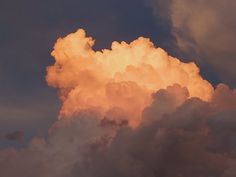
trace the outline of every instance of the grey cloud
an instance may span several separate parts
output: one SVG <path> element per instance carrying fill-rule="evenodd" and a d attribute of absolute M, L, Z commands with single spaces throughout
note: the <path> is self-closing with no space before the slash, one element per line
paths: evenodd
<path fill-rule="evenodd" d="M 185 0 L 171 0 L 167 1 L 157 0 L 149 0 L 149 4 L 152 8 L 157 19 L 164 18 L 172 25 L 172 32 L 176 38 L 177 43 L 180 49 L 195 58 L 195 62 L 206 64 L 211 66 L 221 79 L 224 82 L 233 86 L 236 86 L 236 51 L 235 53 L 236 40 L 235 36 L 236 32 L 235 12 L 236 4 L 235 0 L 228 0 L 224 1 L 218 0 L 210 0 L 206 1 L 198 0 L 193 1 Z"/>
<path fill-rule="evenodd" d="M 19 141 L 23 139 L 24 137 L 24 131 L 15 131 L 13 132 L 7 133 L 5 136 L 6 139 L 12 141 Z"/>
<path fill-rule="evenodd" d="M 110 146 L 103 149 L 102 151 L 94 149 L 88 154 L 86 163 L 75 165 L 72 176 L 82 176 L 87 177 L 91 176 L 104 177 L 114 176 L 123 177 L 153 177 L 157 176 L 168 177 L 177 177 L 182 176 L 197 177 L 201 176 L 206 177 L 216 176 L 221 177 L 234 173 L 232 169 L 235 168 L 235 158 L 231 152 L 236 150 L 233 144 L 223 144 L 229 141 L 221 138 L 220 133 L 225 133 L 234 137 L 233 129 L 228 130 L 229 123 L 235 129 L 235 124 L 222 114 L 222 111 L 218 111 L 218 107 L 215 107 L 215 103 L 208 103 L 196 98 L 186 100 L 184 103 L 172 110 L 172 113 L 168 114 L 168 110 L 161 118 L 158 116 L 156 120 L 152 119 L 150 124 L 143 124 L 138 128 L 133 130 L 128 128 L 124 128 L 120 129 L 112 141 Z M 236 106 L 236 105 L 231 105 L 235 107 L 229 110 L 228 112 L 229 116 L 234 117 L 236 112 L 231 112 Z M 148 108 L 159 109 L 157 104 L 153 104 Z M 179 93 L 184 92 L 185 89 L 178 86 L 174 87 L 178 87 Z M 230 91 L 232 101 L 236 96 Z M 222 128 L 220 132 L 216 130 L 216 125 Z M 155 112 L 150 111 L 149 114 L 144 114 L 144 116 L 152 114 L 156 115 Z M 221 146 L 229 147 L 222 152 L 219 149 L 223 150 Z M 216 123 L 219 116 L 222 122 Z M 211 147 L 218 147 L 218 152 Z M 166 91 L 166 98 L 168 98 L 168 91 Z M 214 97 L 221 97 L 221 95 L 217 95 Z M 161 90 L 158 94 L 163 94 Z M 171 102 L 172 97 L 169 97 Z M 167 100 L 162 99 L 166 102 Z"/>
<path fill-rule="evenodd" d="M 236 92 L 223 85 L 219 85 L 215 91 L 211 102 L 205 102 L 197 98 L 188 99 L 188 92 L 178 84 L 159 91 L 153 95 L 153 103 L 148 107 L 144 111 L 141 125 L 136 128 L 131 128 L 119 122 L 114 121 L 115 119 L 104 118 L 95 110 L 86 110 L 82 112 L 76 117 L 58 121 L 52 126 L 46 139 L 36 138 L 29 143 L 28 147 L 19 150 L 9 149 L 2 149 L 0 152 L 0 167 L 1 175 L 8 177 L 31 177 L 32 175 L 38 177 L 109 177 L 113 176 L 120 177 L 179 177 L 183 176 L 194 177 L 232 177 L 236 175 L 235 167 L 236 163 L 236 146 L 235 142 L 236 128 L 235 122 L 236 112 L 235 113 L 236 105 L 235 101 L 236 97 Z M 108 119 L 106 123 L 101 123 L 104 119 Z M 158 110 L 162 113 L 157 112 L 154 110 Z M 121 115 L 117 115 L 119 119 Z"/>

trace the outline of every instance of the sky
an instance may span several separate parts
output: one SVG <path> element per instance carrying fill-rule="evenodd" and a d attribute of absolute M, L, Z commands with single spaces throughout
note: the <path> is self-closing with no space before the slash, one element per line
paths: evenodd
<path fill-rule="evenodd" d="M 33 1 L 29 0 L 0 0 L 0 168 L 0 172 L 6 177 L 25 177 L 32 176 L 35 170 L 39 170 L 38 177 L 62 177 L 87 176 L 102 177 L 118 175 L 117 177 L 145 177 L 149 176 L 178 177 L 182 176 L 195 177 L 232 177 L 236 174 L 235 167 L 236 162 L 235 158 L 236 148 L 235 143 L 236 89 L 236 32 L 235 11 L 236 3 L 232 0 L 199 0 L 193 1 L 179 0 L 50 0 Z M 47 167 L 43 164 L 49 160 L 53 163 Z M 13 167 L 16 172 L 10 172 Z"/>

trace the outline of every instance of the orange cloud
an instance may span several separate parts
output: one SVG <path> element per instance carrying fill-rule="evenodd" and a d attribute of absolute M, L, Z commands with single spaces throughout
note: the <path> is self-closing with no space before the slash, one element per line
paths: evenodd
<path fill-rule="evenodd" d="M 189 97 L 197 97 L 205 101 L 210 100 L 213 92 L 213 88 L 210 83 L 205 80 L 200 76 L 198 67 L 193 63 L 184 63 L 176 58 L 169 56 L 162 48 L 156 48 L 149 39 L 141 37 L 135 40 L 129 44 L 125 42 L 113 42 L 111 48 L 100 51 L 94 51 L 92 48 L 94 44 L 94 40 L 90 37 L 86 37 L 85 31 L 81 29 L 63 38 L 59 38 L 56 43 L 52 52 L 52 56 L 56 59 L 54 65 L 48 67 L 46 79 L 49 85 L 58 89 L 62 103 L 60 114 L 60 118 L 72 117 L 82 110 L 91 109 L 97 109 L 103 116 L 115 109 L 120 109 L 128 118 L 129 124 L 133 126 L 137 125 L 140 121 L 142 111 L 147 106 L 151 104 L 152 100 L 152 94 L 160 89 L 164 89 L 176 83 L 183 87 L 186 87 L 189 93 Z"/>

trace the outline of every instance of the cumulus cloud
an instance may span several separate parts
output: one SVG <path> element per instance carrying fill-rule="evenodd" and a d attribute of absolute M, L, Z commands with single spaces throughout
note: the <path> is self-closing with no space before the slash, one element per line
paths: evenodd
<path fill-rule="evenodd" d="M 101 51 L 93 51 L 94 40 L 90 37 L 86 37 L 85 30 L 79 29 L 78 31 L 58 40 L 55 45 L 52 55 L 55 59 L 55 64 L 47 68 L 47 81 L 49 85 L 58 88 L 63 105 L 60 114 L 61 118 L 71 116 L 84 109 L 90 108 L 99 109 L 102 114 L 105 114 L 112 109 L 121 109 L 129 118 L 129 124 L 135 126 L 139 123 L 142 109 L 151 103 L 151 93 L 157 90 L 166 88 L 168 86 L 177 83 L 187 88 L 189 92 L 189 97 L 198 97 L 204 100 L 211 99 L 213 88 L 210 83 L 205 80 L 200 76 L 198 67 L 193 63 L 184 63 L 177 59 L 168 55 L 163 49 L 155 47 L 149 39 L 141 37 L 129 44 L 124 41 L 120 43 L 116 41 L 112 43 L 111 49 L 105 49 Z"/>
<path fill-rule="evenodd" d="M 236 132 L 235 120 L 236 112 L 236 91 L 223 84 L 218 85 L 215 89 L 198 74 L 199 70 L 194 63 L 182 63 L 178 59 L 168 56 L 164 50 L 154 47 L 150 41 L 142 37 L 130 44 L 114 42 L 111 50 L 106 49 L 101 52 L 92 51 L 93 40 L 85 36 L 84 30 L 80 30 L 62 39 L 58 40 L 52 53 L 56 61 L 54 65 L 48 68 L 47 78 L 48 84 L 57 88 L 62 102 L 62 106 L 59 119 L 52 125 L 46 138 L 35 137 L 26 147 L 19 149 L 9 148 L 0 150 L 0 170 L 1 176 L 8 177 L 103 177 L 186 177 L 234 177 L 236 173 L 236 146 L 235 142 Z"/>
<path fill-rule="evenodd" d="M 194 53 L 200 56 L 197 62 L 202 62 L 211 66 L 222 80 L 233 86 L 236 86 L 236 55 L 235 50 L 236 40 L 235 36 L 236 32 L 235 12 L 236 4 L 235 0 L 228 0 L 224 1 L 218 0 L 210 0 L 206 1 L 198 0 L 193 1 L 185 0 L 170 0 L 166 1 L 158 0 L 147 0 L 152 7 L 157 18 L 164 18 L 170 22 L 172 26 L 172 31 L 177 41 L 177 43 L 181 50 L 190 54 Z M 165 9 L 164 11 L 160 9 Z"/>

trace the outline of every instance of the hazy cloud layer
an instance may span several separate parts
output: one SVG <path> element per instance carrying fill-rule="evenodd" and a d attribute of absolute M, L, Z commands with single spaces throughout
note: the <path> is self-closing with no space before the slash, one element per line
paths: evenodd
<path fill-rule="evenodd" d="M 215 73 L 225 82 L 232 86 L 236 86 L 236 54 L 235 50 L 236 42 L 236 29 L 235 14 L 236 2 L 233 0 L 220 1 L 222 0 L 210 0 L 206 1 L 198 0 L 193 1 L 185 0 L 170 0 L 166 1 L 158 0 L 148 0 L 149 4 L 153 9 L 157 19 L 161 18 L 167 20 L 172 26 L 172 33 L 175 35 L 179 49 L 195 57 L 197 62 L 207 64 L 214 69 Z"/>

